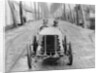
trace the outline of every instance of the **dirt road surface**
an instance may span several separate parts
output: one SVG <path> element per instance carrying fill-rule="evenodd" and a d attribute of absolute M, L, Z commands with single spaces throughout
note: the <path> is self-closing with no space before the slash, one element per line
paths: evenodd
<path fill-rule="evenodd" d="M 31 43 L 34 35 L 35 35 L 42 23 L 42 20 L 34 22 L 29 22 L 25 24 L 26 25 L 19 28 L 12 30 L 6 32 L 5 35 L 5 52 L 6 56 L 5 58 L 6 72 L 9 73 L 7 72 L 18 71 L 16 72 L 21 71 L 25 71 L 42 70 L 52 70 L 57 69 L 55 70 L 60 69 L 76 69 L 80 68 L 78 69 L 87 68 L 94 68 L 95 66 L 95 38 L 94 31 L 75 26 L 76 25 L 67 22 L 61 21 L 59 21 L 59 28 L 63 30 L 64 32 L 64 34 L 68 35 L 69 39 L 70 40 L 72 44 L 73 56 L 73 64 L 72 66 L 68 66 L 65 64 L 66 60 L 65 58 L 64 60 L 64 58 L 59 61 L 61 61 L 60 64 L 54 65 L 43 65 L 43 64 L 42 60 L 41 62 L 33 63 L 33 68 L 30 70 L 28 69 L 26 53 L 27 45 Z M 49 20 L 49 25 L 52 25 L 52 19 Z"/>

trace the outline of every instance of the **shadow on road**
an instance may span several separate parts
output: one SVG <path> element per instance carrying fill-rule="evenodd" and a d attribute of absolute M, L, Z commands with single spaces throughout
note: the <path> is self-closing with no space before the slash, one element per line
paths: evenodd
<path fill-rule="evenodd" d="M 44 59 L 42 63 L 42 66 L 58 66 L 59 64 L 58 59 L 59 61 L 59 58 L 55 58 L 49 57 L 51 58 Z"/>

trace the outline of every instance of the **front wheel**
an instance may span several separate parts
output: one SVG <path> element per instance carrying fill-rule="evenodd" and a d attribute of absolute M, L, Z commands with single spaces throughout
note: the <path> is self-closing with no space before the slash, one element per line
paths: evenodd
<path fill-rule="evenodd" d="M 32 55 L 31 51 L 31 47 L 29 46 L 28 45 L 27 52 L 27 60 L 29 69 L 33 68 L 32 67 L 32 59 L 31 55 Z"/>
<path fill-rule="evenodd" d="M 71 44 L 70 42 L 69 45 L 68 56 L 69 63 L 66 65 L 72 65 L 73 61 L 72 49 Z"/>
<path fill-rule="evenodd" d="M 33 43 L 33 53 L 36 54 L 36 50 L 38 45 L 37 43 L 36 36 L 34 36 Z"/>
<path fill-rule="evenodd" d="M 63 43 L 64 49 L 64 54 L 67 55 L 67 42 L 66 37 L 65 35 Z"/>

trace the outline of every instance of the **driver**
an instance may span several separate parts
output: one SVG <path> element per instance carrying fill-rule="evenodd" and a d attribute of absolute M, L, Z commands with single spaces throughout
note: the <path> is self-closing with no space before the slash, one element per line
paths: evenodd
<path fill-rule="evenodd" d="M 45 27 L 49 27 L 47 26 L 48 22 L 48 19 L 43 19 L 43 26 L 40 27 L 40 31 L 41 30 Z"/>
<path fill-rule="evenodd" d="M 53 27 L 58 27 L 58 22 L 59 21 L 55 20 L 54 21 Z"/>

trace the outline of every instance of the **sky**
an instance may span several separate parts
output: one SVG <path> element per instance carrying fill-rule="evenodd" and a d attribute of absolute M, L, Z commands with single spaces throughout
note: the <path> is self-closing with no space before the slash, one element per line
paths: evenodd
<path fill-rule="evenodd" d="M 33 5 L 32 5 L 34 1 L 32 0 L 28 1 L 24 1 L 24 4 L 28 6 L 29 7 L 30 7 L 34 9 L 34 7 Z M 75 4 L 70 4 L 71 9 L 73 9 L 75 6 Z M 50 7 L 52 3 L 48 3 L 47 1 L 47 5 L 50 10 Z M 14 0 L 19 3 L 20 0 Z M 67 8 L 68 8 L 67 4 L 66 7 Z M 33 7 L 32 7 L 32 6 L 33 6 Z"/>

